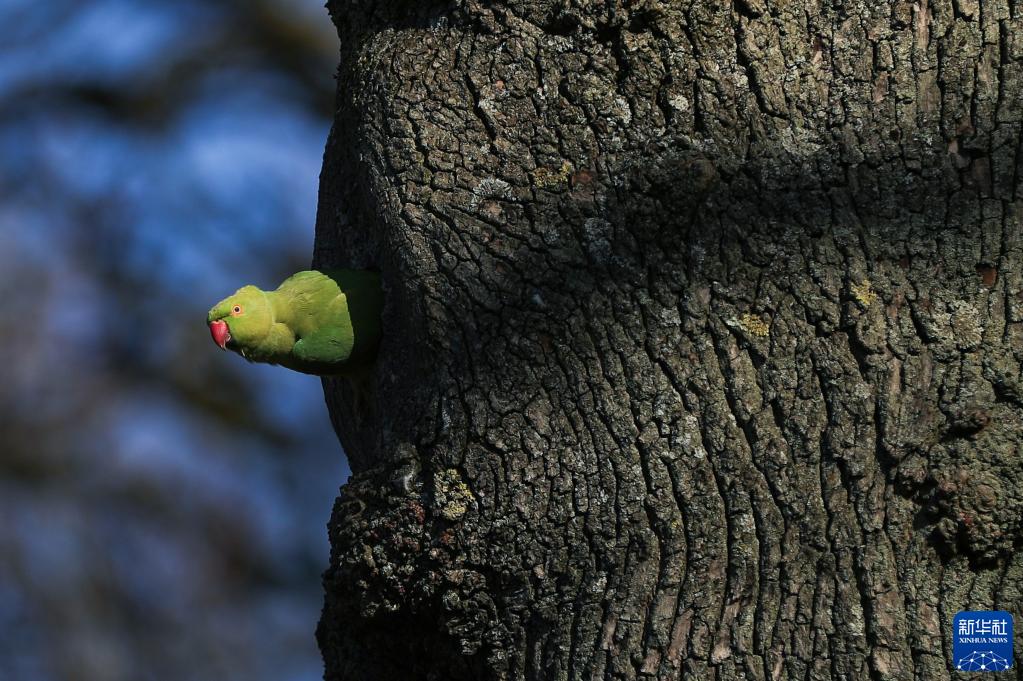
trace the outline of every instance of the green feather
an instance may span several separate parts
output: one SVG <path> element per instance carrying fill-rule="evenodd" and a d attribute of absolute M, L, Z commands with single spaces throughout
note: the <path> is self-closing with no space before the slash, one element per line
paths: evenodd
<path fill-rule="evenodd" d="M 265 292 L 254 286 L 246 286 L 218 303 L 208 312 L 207 325 L 223 320 L 231 336 L 226 346 L 251 361 L 271 363 L 309 374 L 355 376 L 364 373 L 375 357 L 381 331 L 380 317 L 383 299 L 379 276 L 374 272 L 351 270 L 300 271 L 287 279 L 274 291 Z"/>

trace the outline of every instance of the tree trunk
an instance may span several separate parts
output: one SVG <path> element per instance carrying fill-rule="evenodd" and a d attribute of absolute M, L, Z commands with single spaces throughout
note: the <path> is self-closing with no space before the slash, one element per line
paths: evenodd
<path fill-rule="evenodd" d="M 330 522 L 332 553 L 319 636 L 329 680 L 638 679 L 951 679 L 951 620 L 959 609 L 1003 609 L 1023 614 L 1023 470 L 1020 447 L 1023 412 L 1023 2 L 1010 0 L 659 2 L 655 0 L 331 1 L 342 44 L 336 119 L 324 156 L 315 264 L 378 267 L 387 288 L 384 342 L 373 374 L 356 399 L 347 381 L 325 380 L 326 402 L 353 469 Z"/>

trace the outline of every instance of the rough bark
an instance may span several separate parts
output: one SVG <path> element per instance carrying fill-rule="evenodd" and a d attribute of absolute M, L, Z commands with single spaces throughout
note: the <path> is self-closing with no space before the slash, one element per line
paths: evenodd
<path fill-rule="evenodd" d="M 636 1 L 383 2 L 334 0 L 328 4 L 342 40 L 336 120 L 324 157 L 315 265 L 377 266 L 386 284 L 385 340 L 373 375 L 357 401 L 345 381 L 325 380 L 327 403 L 353 470 L 330 523 L 332 555 L 319 634 L 328 679 L 950 679 L 950 621 L 958 609 L 995 608 L 1023 613 L 1021 426 L 1023 422 L 1023 137 L 1023 4 L 1018 0 L 656 2 Z"/>

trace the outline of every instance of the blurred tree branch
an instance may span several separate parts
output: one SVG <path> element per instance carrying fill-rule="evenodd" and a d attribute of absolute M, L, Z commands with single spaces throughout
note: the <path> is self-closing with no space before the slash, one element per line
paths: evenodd
<path fill-rule="evenodd" d="M 159 70 L 136 74 L 129 79 L 85 78 L 77 77 L 49 80 L 34 79 L 11 90 L 3 97 L 0 116 L 20 116 L 26 108 L 84 106 L 95 109 L 110 118 L 148 127 L 160 127 L 175 119 L 182 107 L 191 104 L 207 76 L 231 68 L 243 68 L 266 73 L 281 73 L 292 84 L 295 100 L 316 115 L 327 115 L 332 111 L 334 96 L 331 78 L 337 59 L 337 40 L 325 19 L 293 12 L 284 3 L 263 1 L 242 3 L 238 0 L 218 0 L 210 4 L 225 9 L 227 26 L 213 30 L 208 38 L 196 41 L 179 52 L 165 55 Z M 69 21 L 66 4 L 55 15 L 64 14 L 63 21 Z"/>

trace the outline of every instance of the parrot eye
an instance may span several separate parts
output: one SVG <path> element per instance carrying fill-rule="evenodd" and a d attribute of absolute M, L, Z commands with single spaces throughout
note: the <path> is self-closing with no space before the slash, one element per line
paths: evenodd
<path fill-rule="evenodd" d="M 241 314 L 243 308 L 239 305 L 234 305 L 232 309 L 232 314 L 235 315 Z"/>

